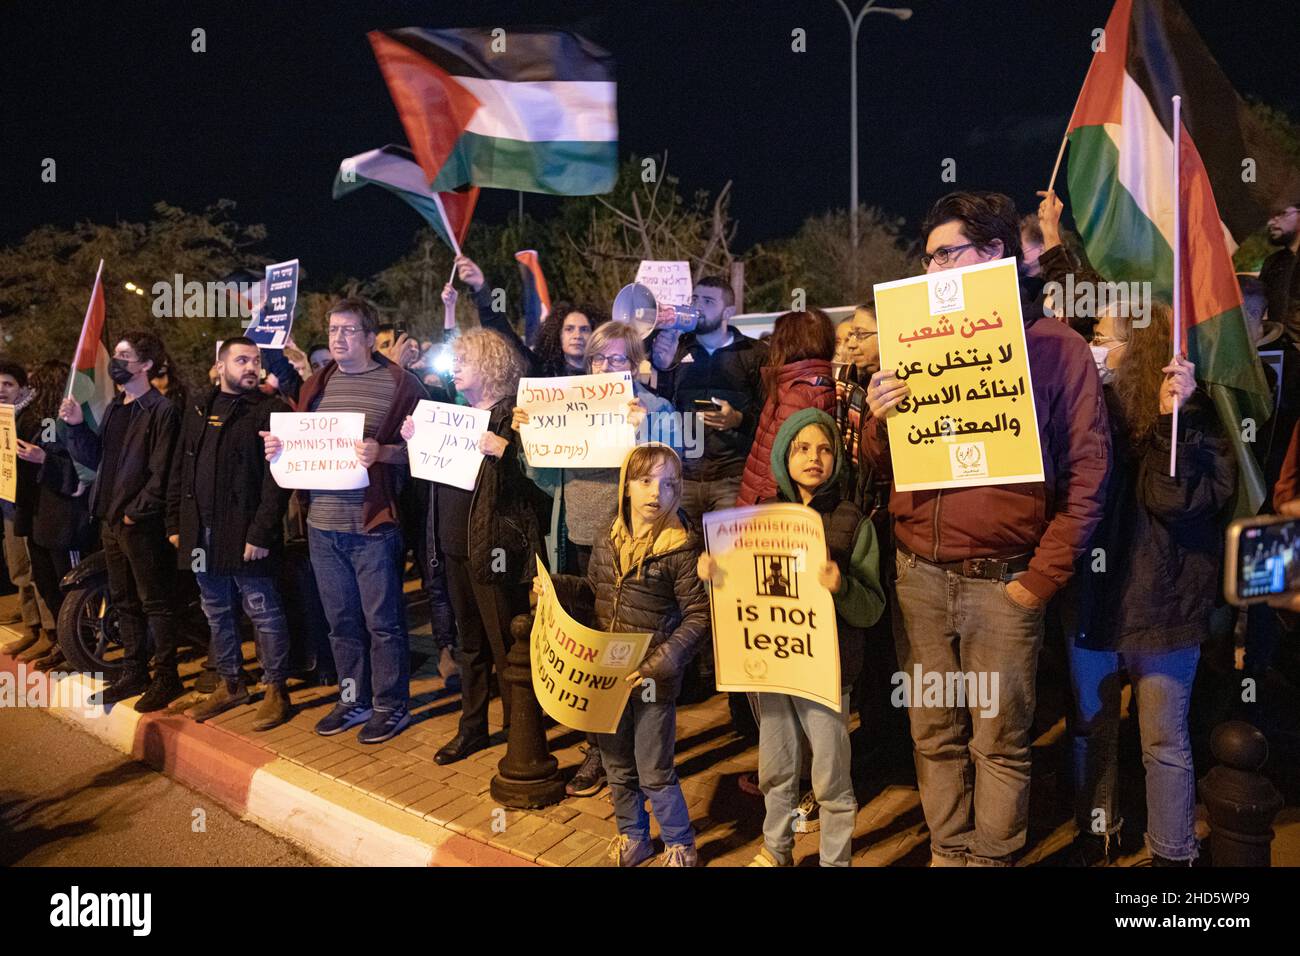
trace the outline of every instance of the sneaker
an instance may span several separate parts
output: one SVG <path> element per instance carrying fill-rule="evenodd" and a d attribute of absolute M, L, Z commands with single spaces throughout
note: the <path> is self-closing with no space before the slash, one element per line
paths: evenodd
<path fill-rule="evenodd" d="M 566 784 L 565 793 L 571 796 L 594 796 L 606 785 L 607 779 L 599 748 L 590 745 L 586 750 L 586 756 L 573 778 Z"/>
<path fill-rule="evenodd" d="M 358 735 L 358 742 L 365 744 L 375 744 L 384 742 L 395 737 L 410 724 L 412 719 L 408 708 L 404 707 L 399 710 L 391 711 L 374 710 L 372 715 Z"/>
<path fill-rule="evenodd" d="M 746 866 L 751 867 L 763 867 L 774 868 L 792 865 L 780 862 L 774 854 L 765 846 L 762 846 L 755 858 Z"/>
<path fill-rule="evenodd" d="M 351 728 L 367 722 L 372 716 L 373 712 L 372 707 L 365 705 L 340 703 L 327 715 L 315 725 L 315 732 L 322 736 L 332 736 L 343 732 Z"/>
<path fill-rule="evenodd" d="M 674 844 L 666 846 L 662 867 L 697 867 L 699 863 L 697 850 L 693 844 Z"/>
<path fill-rule="evenodd" d="M 797 833 L 810 833 L 819 831 L 820 827 L 819 812 L 819 805 L 812 791 L 808 791 L 803 797 L 794 812 L 793 830 Z"/>
<path fill-rule="evenodd" d="M 109 706 L 143 693 L 149 685 L 147 676 L 141 673 L 133 672 L 126 672 L 115 681 L 105 687 L 97 694 L 92 696 L 89 702 L 93 705 Z"/>
<path fill-rule="evenodd" d="M 134 708 L 137 712 L 146 713 L 162 709 L 185 693 L 185 689 L 176 671 L 165 671 L 156 675 L 141 698 L 135 703 Z"/>
<path fill-rule="evenodd" d="M 221 681 L 209 697 L 184 711 L 185 716 L 198 722 L 207 720 L 235 707 L 249 703 L 250 697 L 242 681 L 236 679 Z"/>
<path fill-rule="evenodd" d="M 624 867 L 635 867 L 654 855 L 653 845 L 648 839 L 644 840 L 633 839 L 626 834 L 619 834 L 611 843 L 607 856 L 615 866 Z"/>

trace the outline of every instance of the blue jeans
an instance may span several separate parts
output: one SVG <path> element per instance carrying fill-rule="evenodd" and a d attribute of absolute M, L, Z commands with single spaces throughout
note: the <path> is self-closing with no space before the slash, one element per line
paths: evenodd
<path fill-rule="evenodd" d="M 308 530 L 311 560 L 323 608 L 330 627 L 330 643 L 339 678 L 341 701 L 390 712 L 406 709 L 409 699 L 409 644 L 402 587 L 403 543 L 400 531 L 395 525 L 372 533 L 328 532 L 309 525 Z"/>
<path fill-rule="evenodd" d="M 284 683 L 289 665 L 290 639 L 287 621 L 275 579 L 269 576 L 229 575 L 196 572 L 195 577 L 199 587 L 202 607 L 210 626 L 212 637 L 209 655 L 221 677 L 234 680 L 239 678 L 243 664 L 236 606 L 236 594 L 242 599 L 242 607 L 257 630 L 257 646 L 266 684 Z"/>
<path fill-rule="evenodd" d="M 759 785 L 765 799 L 764 844 L 783 865 L 792 864 L 795 812 L 801 798 L 800 775 L 806 745 L 811 748 L 812 790 L 820 806 L 820 865 L 845 867 L 850 865 L 853 833 L 858 809 L 850 774 L 851 752 L 849 736 L 849 693 L 844 691 L 841 698 L 841 710 L 838 714 L 823 704 L 790 695 L 767 693 L 757 693 L 761 715 L 759 750 Z"/>
<path fill-rule="evenodd" d="M 686 803 L 674 765 L 675 741 L 675 704 L 670 701 L 643 702 L 641 689 L 637 686 L 632 692 L 615 733 L 596 735 L 610 790 L 619 832 L 637 840 L 649 840 L 649 818 L 644 805 L 648 797 L 665 845 L 679 844 L 694 845 L 695 837 Z"/>
<path fill-rule="evenodd" d="M 1122 668 L 1127 669 L 1136 699 L 1146 782 L 1147 820 L 1146 842 L 1151 852 L 1170 860 L 1189 861 L 1198 856 L 1195 835 L 1195 784 L 1188 721 L 1192 686 L 1199 658 L 1199 646 L 1166 653 L 1126 654 L 1077 648 L 1072 640 L 1067 641 L 1074 706 L 1071 723 L 1072 763 L 1076 822 L 1080 831 L 1110 836 L 1118 832 L 1122 824 L 1117 805 L 1118 737 Z"/>
<path fill-rule="evenodd" d="M 932 862 L 936 865 L 1010 865 L 1012 856 L 1026 843 L 1030 786 L 1030 732 L 1034 713 L 1036 667 L 1043 636 L 1045 611 L 1025 609 L 1006 596 L 1006 581 L 968 578 L 932 565 L 899 551 L 896 557 L 897 572 L 894 632 L 902 675 L 911 685 L 918 666 L 924 675 L 942 675 L 945 691 L 937 702 L 928 695 L 908 703 L 921 803 L 931 836 Z M 992 708 L 966 698 L 962 703 L 946 693 L 949 675 L 967 674 L 991 692 Z"/>

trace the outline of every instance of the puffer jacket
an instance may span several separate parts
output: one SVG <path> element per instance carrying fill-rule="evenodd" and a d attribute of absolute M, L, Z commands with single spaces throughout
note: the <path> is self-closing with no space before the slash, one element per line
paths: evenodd
<path fill-rule="evenodd" d="M 710 599 L 695 569 L 703 541 L 683 512 L 677 512 L 685 532 L 684 543 L 659 547 L 669 537 L 662 532 L 646 557 L 636 567 L 623 569 L 614 541 L 612 529 L 595 540 L 586 578 L 570 575 L 557 575 L 552 579 L 560 604 L 570 610 L 594 605 L 593 627 L 609 632 L 649 632 L 652 636 L 647 654 L 638 668 L 643 677 L 654 679 L 660 700 L 674 700 L 680 691 L 682 672 L 711 636 Z M 620 471 L 618 501 L 625 501 L 625 468 Z M 616 524 L 625 520 L 621 513 L 616 519 Z"/>
<path fill-rule="evenodd" d="M 884 610 L 885 598 L 880 578 L 879 559 L 880 549 L 873 524 L 847 493 L 848 468 L 844 448 L 836 441 L 832 473 L 815 492 L 808 504 L 822 519 L 829 556 L 839 567 L 841 578 L 839 590 L 834 595 L 842 688 L 851 687 L 861 671 L 865 654 L 865 629 L 876 623 Z M 832 435 L 837 434 L 836 423 L 830 416 L 816 409 L 805 409 L 792 414 L 776 435 L 769 462 L 779 492 L 773 501 L 802 503 L 802 495 L 789 476 L 788 449 L 798 432 L 809 424 L 820 424 Z"/>
<path fill-rule="evenodd" d="M 808 359 L 783 365 L 779 371 L 775 390 L 770 391 L 761 413 L 755 439 L 745 464 L 740 491 L 736 503 L 737 507 L 748 506 L 776 495 L 776 485 L 768 467 L 776 434 L 785 420 L 797 411 L 812 408 L 834 415 L 836 410 L 836 393 L 832 365 L 829 360 Z"/>

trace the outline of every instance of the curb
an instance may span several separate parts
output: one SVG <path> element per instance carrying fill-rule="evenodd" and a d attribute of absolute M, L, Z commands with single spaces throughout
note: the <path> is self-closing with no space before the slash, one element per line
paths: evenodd
<path fill-rule="evenodd" d="M 217 801 L 233 813 L 339 866 L 537 866 L 533 862 L 470 838 L 322 776 L 213 725 L 197 723 L 183 716 L 161 713 L 140 714 L 132 708 L 135 698 L 107 708 L 86 703 L 105 683 L 80 672 L 43 674 L 0 654 L 0 674 L 12 675 L 14 703 L 24 698 L 33 675 L 45 683 L 45 701 L 34 705 L 98 738 L 112 748 Z"/>

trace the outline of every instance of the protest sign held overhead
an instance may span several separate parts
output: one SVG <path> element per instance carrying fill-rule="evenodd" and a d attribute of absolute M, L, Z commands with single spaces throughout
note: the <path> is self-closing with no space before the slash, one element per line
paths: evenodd
<path fill-rule="evenodd" d="M 484 455 L 479 449 L 479 440 L 489 427 L 490 411 L 458 405 L 422 400 L 417 405 L 412 417 L 416 432 L 407 443 L 411 474 L 415 477 L 468 490 L 475 487 Z"/>
<path fill-rule="evenodd" d="M 588 733 L 612 733 L 616 731 L 629 695 L 637 686 L 625 680 L 645 658 L 651 637 L 648 633 L 601 632 L 577 623 L 560 605 L 549 575 L 542 561 L 537 558 L 537 571 L 543 590 L 537 606 L 531 637 L 532 682 L 535 694 L 544 711 L 563 726 Z"/>
<path fill-rule="evenodd" d="M 897 377 L 907 383 L 911 392 L 888 414 L 887 427 L 896 488 L 901 491 L 1042 481 L 1044 476 L 1015 259 L 1004 259 L 874 286 L 882 369 L 896 369 Z"/>
<path fill-rule="evenodd" d="M 691 300 L 693 286 L 690 265 L 687 261 L 670 261 L 642 260 L 636 273 L 635 282 L 647 287 L 652 293 L 657 303 L 664 305 L 688 305 Z"/>
<path fill-rule="evenodd" d="M 709 512 L 702 517 L 707 551 L 715 563 L 715 573 L 710 583 L 716 682 L 719 690 L 780 693 L 801 697 L 840 711 L 840 667 L 836 617 L 832 593 L 817 582 L 817 570 L 828 559 L 822 519 L 805 505 L 781 503 Z"/>
<path fill-rule="evenodd" d="M 357 458 L 356 442 L 363 438 L 365 417 L 363 413 L 341 412 L 314 413 L 274 412 L 270 414 L 270 432 L 282 442 L 282 451 L 271 463 L 271 473 L 281 488 L 320 490 L 348 490 L 369 487 L 369 474 Z"/>
<path fill-rule="evenodd" d="M 246 335 L 262 348 L 283 349 L 292 329 L 293 316 L 296 303 L 299 274 L 299 263 L 297 259 L 266 266 L 265 297 Z"/>
<path fill-rule="evenodd" d="M 516 405 L 529 413 L 530 422 L 519 429 L 528 465 L 535 467 L 568 468 L 620 467 L 627 453 L 636 443 L 636 430 L 628 421 L 628 404 L 634 397 L 631 372 L 592 375 L 520 379 Z"/>

